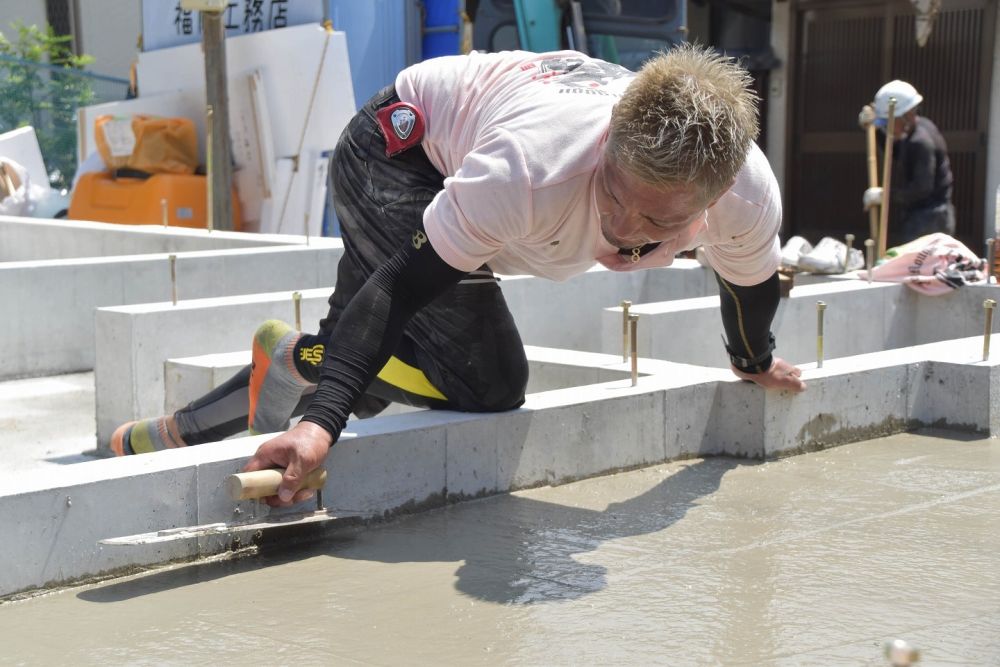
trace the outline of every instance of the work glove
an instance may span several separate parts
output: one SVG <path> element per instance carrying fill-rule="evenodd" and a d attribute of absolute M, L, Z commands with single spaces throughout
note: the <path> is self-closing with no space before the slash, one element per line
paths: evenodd
<path fill-rule="evenodd" d="M 863 196 L 863 208 L 866 212 L 874 206 L 881 206 L 883 202 L 883 187 L 871 187 L 866 189 Z"/>
<path fill-rule="evenodd" d="M 861 110 L 858 117 L 858 123 L 861 129 L 865 129 L 875 121 L 876 117 L 874 109 L 869 105 L 865 105 Z"/>

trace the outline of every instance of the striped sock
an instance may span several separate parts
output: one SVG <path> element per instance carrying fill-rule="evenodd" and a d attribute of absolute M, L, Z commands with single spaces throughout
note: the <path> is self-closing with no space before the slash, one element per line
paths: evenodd
<path fill-rule="evenodd" d="M 117 456 L 146 453 L 172 448 L 183 447 L 187 445 L 182 439 L 172 416 L 161 417 L 126 423 L 116 429 L 111 440 L 111 449 Z"/>
<path fill-rule="evenodd" d="M 281 320 L 268 320 L 258 329 L 253 339 L 252 366 L 249 389 L 249 408 L 248 427 L 251 434 L 271 433 L 287 429 L 290 417 L 304 390 L 310 384 L 295 368 L 293 350 L 301 334 Z"/>

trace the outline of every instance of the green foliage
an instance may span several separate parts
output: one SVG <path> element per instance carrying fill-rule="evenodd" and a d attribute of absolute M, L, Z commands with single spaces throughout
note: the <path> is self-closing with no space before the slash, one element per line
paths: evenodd
<path fill-rule="evenodd" d="M 78 107 L 93 104 L 94 94 L 90 80 L 81 74 L 82 67 L 94 60 L 91 56 L 76 56 L 70 48 L 71 36 L 57 36 L 51 27 L 26 26 L 20 21 L 11 24 L 17 38 L 13 42 L 0 32 L 0 111 L 0 133 L 28 125 L 34 126 L 53 187 L 65 187 L 76 169 L 76 111 Z"/>

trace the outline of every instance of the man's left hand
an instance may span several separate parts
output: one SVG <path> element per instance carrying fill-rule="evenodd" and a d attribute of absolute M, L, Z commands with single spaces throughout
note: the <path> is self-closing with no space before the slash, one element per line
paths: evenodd
<path fill-rule="evenodd" d="M 806 390 L 806 385 L 801 379 L 801 370 L 795 366 L 778 357 L 774 357 L 771 366 L 766 372 L 754 374 L 746 373 L 731 365 L 732 372 L 742 379 L 751 381 L 766 389 L 777 390 L 786 390 L 798 393 Z"/>

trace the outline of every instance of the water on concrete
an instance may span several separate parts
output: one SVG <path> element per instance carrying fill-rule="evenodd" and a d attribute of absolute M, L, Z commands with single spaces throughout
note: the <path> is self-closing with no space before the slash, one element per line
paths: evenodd
<path fill-rule="evenodd" d="M 900 636 L 923 650 L 923 664 L 1000 664 L 1000 445 L 996 440 L 964 440 L 930 434 L 905 434 L 766 463 L 720 458 L 666 464 L 622 474 L 465 503 L 375 527 L 338 531 L 321 543 L 290 548 L 265 547 L 256 557 L 180 567 L 0 606 L 3 662 L 15 664 L 216 664 L 229 662 L 380 665 L 465 664 L 558 665 L 595 664 L 882 665 L 881 643 Z"/>

